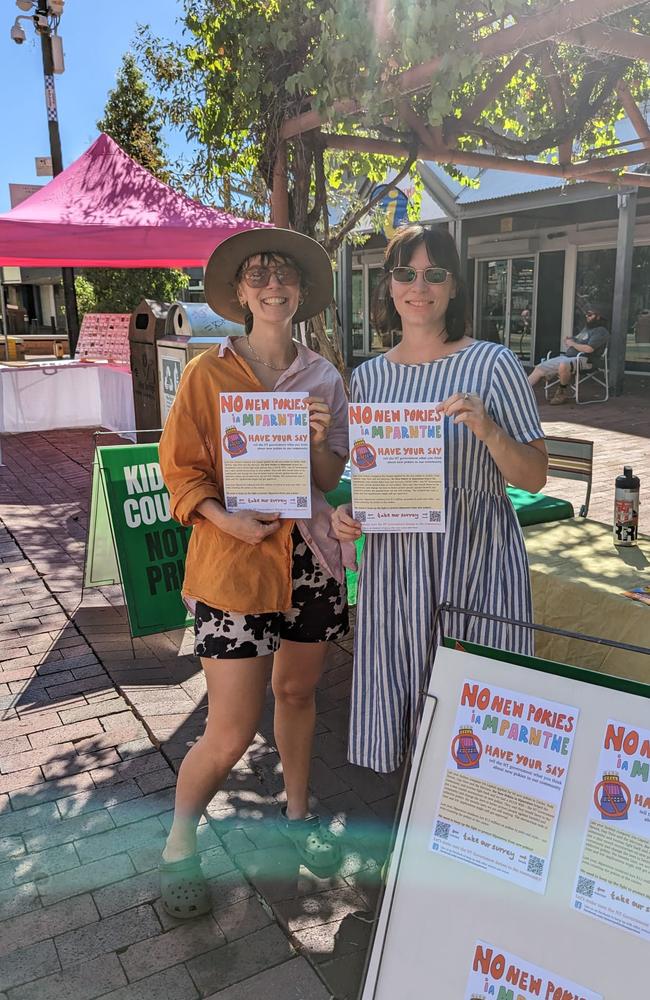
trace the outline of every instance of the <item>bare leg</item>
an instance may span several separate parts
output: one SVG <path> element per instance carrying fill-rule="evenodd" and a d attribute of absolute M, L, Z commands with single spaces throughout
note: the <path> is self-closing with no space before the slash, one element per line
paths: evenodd
<path fill-rule="evenodd" d="M 569 385 L 571 381 L 572 369 L 571 364 L 563 361 L 559 366 L 558 372 L 560 385 L 565 388 Z"/>
<path fill-rule="evenodd" d="M 276 742 L 282 762 L 287 799 L 287 818 L 292 819 L 304 818 L 308 812 L 308 783 L 315 723 L 315 689 L 321 675 L 328 646 L 328 642 L 316 643 L 297 643 L 284 639 L 274 659 L 272 682 L 275 699 L 274 729 Z"/>
<path fill-rule="evenodd" d="M 547 371 L 541 366 L 536 366 L 533 370 L 528 376 L 529 385 L 534 386 L 540 382 L 547 374 Z"/>
<path fill-rule="evenodd" d="M 174 819 L 163 854 L 164 861 L 177 861 L 196 852 L 196 829 L 202 812 L 252 741 L 262 712 L 272 660 L 270 656 L 240 659 L 202 659 L 208 690 L 208 716 L 204 733 L 199 740 L 189 751 L 180 768 L 176 790 Z"/>

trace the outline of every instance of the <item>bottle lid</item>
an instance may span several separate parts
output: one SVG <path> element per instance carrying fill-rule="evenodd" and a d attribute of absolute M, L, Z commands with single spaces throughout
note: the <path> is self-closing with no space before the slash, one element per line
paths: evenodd
<path fill-rule="evenodd" d="M 629 466 L 625 466 L 623 472 L 624 470 L 624 475 L 627 477 L 632 477 L 633 473 L 633 469 Z"/>

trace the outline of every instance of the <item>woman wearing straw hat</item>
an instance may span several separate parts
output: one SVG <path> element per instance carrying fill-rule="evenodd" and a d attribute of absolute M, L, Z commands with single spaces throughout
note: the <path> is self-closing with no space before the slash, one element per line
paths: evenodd
<path fill-rule="evenodd" d="M 234 235 L 216 248 L 205 271 L 205 294 L 212 308 L 227 319 L 245 323 L 245 334 L 203 353 L 187 365 L 160 443 L 160 460 L 175 519 L 193 527 L 186 562 L 183 596 L 195 605 L 195 650 L 206 674 L 209 714 L 203 736 L 189 751 L 178 773 L 174 819 L 160 865 L 162 902 L 174 917 L 193 917 L 210 909 L 210 898 L 196 850 L 196 830 L 201 814 L 253 740 L 263 707 L 269 675 L 275 696 L 275 738 L 282 761 L 287 803 L 277 818 L 279 830 L 293 842 L 301 862 L 318 876 L 333 874 L 341 858 L 337 842 L 308 810 L 308 781 L 315 716 L 314 693 L 323 666 L 328 640 L 343 637 L 349 628 L 340 545 L 329 533 L 329 508 L 323 494 L 338 484 L 347 458 L 347 401 L 341 376 L 329 362 L 292 339 L 292 324 L 321 312 L 333 299 L 333 281 L 329 257 L 316 241 L 292 231 L 262 227 Z M 221 392 L 308 391 L 312 480 L 312 518 L 302 521 L 280 520 L 278 515 L 245 510 L 229 514 L 224 508 L 217 393 Z"/>

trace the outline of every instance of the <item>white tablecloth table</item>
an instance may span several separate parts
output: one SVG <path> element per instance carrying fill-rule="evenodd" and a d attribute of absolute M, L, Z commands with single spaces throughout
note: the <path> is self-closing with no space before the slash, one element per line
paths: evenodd
<path fill-rule="evenodd" d="M 92 364 L 68 361 L 14 366 L 0 365 L 0 433 L 22 433 L 67 428 L 100 427 L 117 432 L 134 430 L 135 421 L 131 373 L 128 366 L 112 364 Z"/>

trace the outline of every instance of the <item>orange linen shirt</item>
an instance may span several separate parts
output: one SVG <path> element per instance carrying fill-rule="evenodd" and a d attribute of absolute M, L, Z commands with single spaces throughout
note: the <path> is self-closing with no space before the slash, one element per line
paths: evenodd
<path fill-rule="evenodd" d="M 329 505 L 312 480 L 312 518 L 308 520 L 282 520 L 280 528 L 257 545 L 249 545 L 221 530 L 197 513 L 197 507 L 205 498 L 214 498 L 224 504 L 219 392 L 266 392 L 246 362 L 234 351 L 229 340 L 191 360 L 184 370 L 178 392 L 166 421 L 159 447 L 160 468 L 170 495 L 172 516 L 183 525 L 193 525 L 186 559 L 183 595 L 218 609 L 247 614 L 287 611 L 292 605 L 292 530 L 295 523 L 323 568 L 342 583 L 344 577 L 340 546 L 330 529 Z M 306 391 L 325 399 L 333 416 L 327 443 L 334 452 L 345 457 L 348 451 L 347 401 L 342 379 L 332 364 L 302 345 L 297 345 L 297 358 L 276 383 L 276 392 Z"/>

